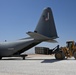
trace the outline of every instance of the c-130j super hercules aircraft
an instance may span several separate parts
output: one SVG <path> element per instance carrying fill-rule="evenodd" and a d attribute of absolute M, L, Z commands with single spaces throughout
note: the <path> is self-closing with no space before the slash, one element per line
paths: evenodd
<path fill-rule="evenodd" d="M 0 45 L 0 59 L 2 59 L 2 57 L 10 57 L 17 56 L 21 56 L 21 54 L 22 53 L 25 51 L 26 51 L 36 45 L 44 41 L 50 42 L 54 43 L 52 42 L 58 42 L 55 40 L 54 39 L 58 38 L 56 30 L 54 21 L 52 11 L 50 7 L 48 7 L 44 9 L 39 21 L 35 30 L 33 31 L 35 32 L 27 32 L 27 34 L 31 37 L 21 39 L 13 42 L 1 42 Z M 23 56 L 22 55 L 23 59 L 25 59 L 25 56 Z"/>

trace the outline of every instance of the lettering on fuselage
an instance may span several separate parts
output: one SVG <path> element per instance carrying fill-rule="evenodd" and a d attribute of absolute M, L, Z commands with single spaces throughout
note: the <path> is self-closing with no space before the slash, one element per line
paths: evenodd
<path fill-rule="evenodd" d="M 8 50 L 14 50 L 14 48 L 8 48 Z"/>

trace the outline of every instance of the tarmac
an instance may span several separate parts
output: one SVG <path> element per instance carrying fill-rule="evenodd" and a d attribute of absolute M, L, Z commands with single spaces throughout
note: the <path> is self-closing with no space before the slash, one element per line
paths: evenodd
<path fill-rule="evenodd" d="M 71 58 L 63 60 L 56 60 L 54 56 L 55 55 L 28 55 L 26 58 L 26 60 L 22 60 L 22 58 L 18 57 L 14 57 L 4 58 L 1 60 L 0 61 L 0 75 L 76 75 L 76 60 L 73 58 Z"/>

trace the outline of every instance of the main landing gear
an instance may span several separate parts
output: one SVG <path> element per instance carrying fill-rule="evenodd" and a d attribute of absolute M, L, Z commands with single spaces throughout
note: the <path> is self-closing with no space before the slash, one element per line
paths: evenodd
<path fill-rule="evenodd" d="M 21 56 L 23 59 L 24 61 L 27 55 L 28 56 L 26 53 L 25 55 L 21 55 Z"/>

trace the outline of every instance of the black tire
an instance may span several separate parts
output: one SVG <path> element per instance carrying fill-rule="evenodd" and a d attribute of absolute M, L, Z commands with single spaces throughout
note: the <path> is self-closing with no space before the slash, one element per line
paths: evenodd
<path fill-rule="evenodd" d="M 74 57 L 76 60 L 76 53 L 75 51 L 73 55 Z"/>
<path fill-rule="evenodd" d="M 25 60 L 25 56 L 23 56 L 23 60 Z"/>
<path fill-rule="evenodd" d="M 55 53 L 55 57 L 57 60 L 61 60 L 65 59 L 65 54 L 61 51 L 59 51 Z"/>

